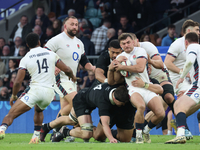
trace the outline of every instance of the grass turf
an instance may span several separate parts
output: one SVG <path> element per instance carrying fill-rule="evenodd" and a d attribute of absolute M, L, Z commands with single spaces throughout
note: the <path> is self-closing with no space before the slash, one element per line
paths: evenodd
<path fill-rule="evenodd" d="M 25 150 L 29 149 L 34 150 L 49 150 L 53 149 L 58 150 L 62 149 L 71 150 L 100 150 L 104 149 L 109 150 L 121 150 L 126 149 L 145 150 L 183 150 L 187 149 L 191 150 L 200 149 L 200 137 L 198 136 L 194 136 L 193 140 L 189 140 L 186 144 L 164 144 L 164 142 L 171 139 L 175 137 L 176 136 L 158 135 L 151 135 L 151 139 L 152 143 L 150 144 L 144 143 L 146 144 L 126 143 L 125 143 L 110 144 L 107 139 L 106 143 L 102 143 L 98 142 L 91 138 L 89 143 L 84 143 L 82 139 L 75 138 L 75 142 L 68 143 L 63 141 L 62 141 L 58 143 L 53 143 L 49 140 L 50 138 L 50 134 L 48 134 L 46 138 L 46 142 L 37 144 L 28 144 L 32 135 L 33 134 L 6 134 L 5 138 L 2 140 L 0 140 L 0 150 Z"/>

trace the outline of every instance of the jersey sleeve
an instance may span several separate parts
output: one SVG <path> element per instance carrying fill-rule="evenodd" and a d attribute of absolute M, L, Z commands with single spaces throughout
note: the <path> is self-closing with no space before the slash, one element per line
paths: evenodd
<path fill-rule="evenodd" d="M 105 103 L 106 102 L 101 102 L 98 107 L 99 112 L 99 116 L 110 116 L 111 104 Z"/>
<path fill-rule="evenodd" d="M 150 57 L 151 59 L 155 56 L 160 55 L 157 48 L 156 47 L 156 46 L 149 42 L 142 42 L 141 44 L 142 46 L 141 47 L 145 49 L 147 53 Z"/>
<path fill-rule="evenodd" d="M 52 52 L 55 57 L 55 65 L 59 62 L 61 61 L 60 57 L 55 53 Z"/>
<path fill-rule="evenodd" d="M 108 66 L 110 63 L 110 58 L 106 56 L 108 55 L 104 54 L 106 53 L 102 53 L 99 57 L 96 64 L 96 68 L 99 68 L 104 70 L 105 71 L 108 67 Z"/>
<path fill-rule="evenodd" d="M 28 60 L 27 62 L 26 59 L 28 57 L 23 57 L 20 62 L 19 67 L 19 69 L 23 70 L 27 70 L 27 64 Z"/>
<path fill-rule="evenodd" d="M 59 41 L 56 40 L 60 38 L 54 38 L 56 37 L 52 38 L 49 40 L 48 41 L 45 45 L 44 48 L 45 48 L 54 52 L 56 52 L 58 49 L 58 45 Z"/>
<path fill-rule="evenodd" d="M 137 60 L 139 58 L 143 58 L 147 59 L 147 53 L 144 48 L 139 48 L 139 50 L 137 52 Z"/>
<path fill-rule="evenodd" d="M 167 54 L 175 58 L 179 55 L 180 51 L 180 44 L 179 46 L 178 41 L 174 41 L 176 42 L 172 43 L 168 50 Z"/>

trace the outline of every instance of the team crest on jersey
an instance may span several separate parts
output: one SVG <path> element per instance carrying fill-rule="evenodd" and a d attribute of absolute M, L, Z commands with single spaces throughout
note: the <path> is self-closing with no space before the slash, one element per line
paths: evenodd
<path fill-rule="evenodd" d="M 79 44 L 78 43 L 77 46 L 79 50 L 80 48 Z"/>
<path fill-rule="evenodd" d="M 199 98 L 199 94 L 197 93 L 195 93 L 194 96 L 195 98 Z"/>
<path fill-rule="evenodd" d="M 71 91 L 72 91 L 72 88 L 68 89 Z"/>
<path fill-rule="evenodd" d="M 69 44 L 65 45 L 68 47 L 69 47 Z"/>
<path fill-rule="evenodd" d="M 133 55 L 133 59 L 136 59 L 136 55 Z"/>

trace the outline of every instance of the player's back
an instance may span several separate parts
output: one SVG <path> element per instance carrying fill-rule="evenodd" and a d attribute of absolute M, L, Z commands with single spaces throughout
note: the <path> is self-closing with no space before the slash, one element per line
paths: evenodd
<path fill-rule="evenodd" d="M 32 85 L 37 85 L 45 87 L 53 88 L 53 84 L 55 83 L 55 78 L 54 74 L 55 70 L 55 65 L 59 58 L 56 54 L 52 52 L 40 47 L 37 47 L 30 50 L 21 61 L 19 67 L 28 70 L 29 73 L 31 77 L 30 87 Z"/>

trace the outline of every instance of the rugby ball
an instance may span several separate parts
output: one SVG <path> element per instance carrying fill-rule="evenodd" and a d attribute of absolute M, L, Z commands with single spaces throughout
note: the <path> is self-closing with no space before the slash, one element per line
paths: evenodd
<path fill-rule="evenodd" d="M 127 71 L 121 70 L 120 72 L 122 76 L 127 77 L 131 76 L 132 74 L 132 73 Z M 128 60 L 121 62 L 122 65 L 131 66 L 132 65 L 130 61 Z"/>

